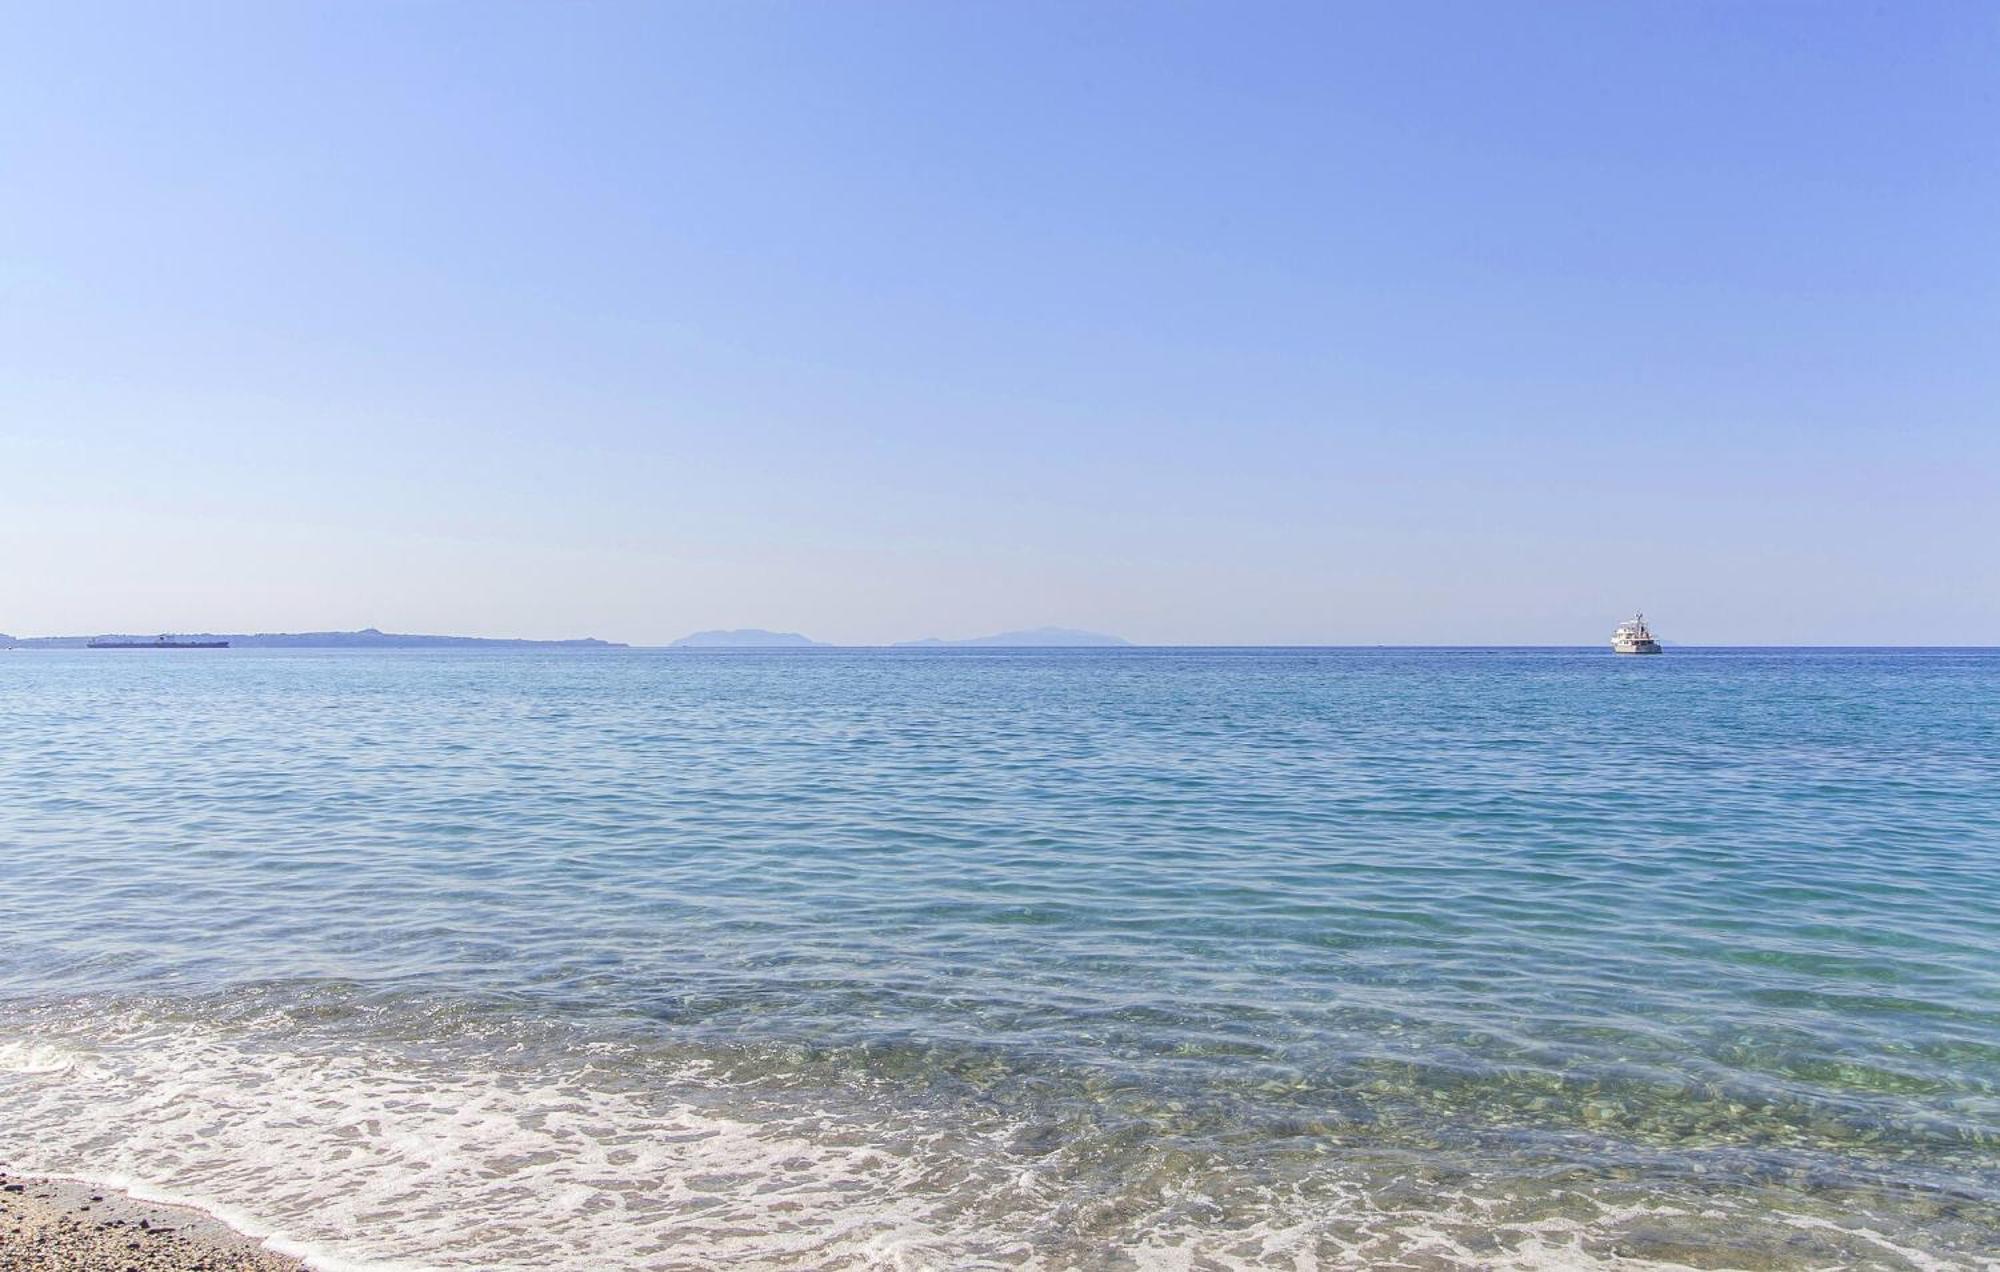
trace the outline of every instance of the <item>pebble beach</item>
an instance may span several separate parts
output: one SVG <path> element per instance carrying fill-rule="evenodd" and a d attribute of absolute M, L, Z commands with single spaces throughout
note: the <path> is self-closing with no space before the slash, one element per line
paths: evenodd
<path fill-rule="evenodd" d="M 307 1265 L 276 1253 L 200 1211 L 139 1201 L 119 1192 L 75 1181 L 0 1174 L 0 1269 L 11 1272 L 296 1272 Z"/>

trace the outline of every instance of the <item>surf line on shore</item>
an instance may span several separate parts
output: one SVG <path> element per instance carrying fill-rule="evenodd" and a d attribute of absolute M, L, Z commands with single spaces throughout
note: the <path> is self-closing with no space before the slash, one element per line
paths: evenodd
<path fill-rule="evenodd" d="M 253 1272 L 363 1272 L 363 1265 L 347 1262 L 302 1242 L 289 1240 L 231 1208 L 182 1197 L 118 1175 L 90 1178 L 35 1174 L 0 1165 L 0 1265 L 59 1266 L 83 1272 L 166 1269 L 213 1265 Z"/>

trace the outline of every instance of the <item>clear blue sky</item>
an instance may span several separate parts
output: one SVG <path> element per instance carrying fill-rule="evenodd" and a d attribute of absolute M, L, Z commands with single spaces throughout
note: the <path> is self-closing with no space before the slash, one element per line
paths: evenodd
<path fill-rule="evenodd" d="M 1989 3 L 1096 3 L 258 4 L 10 4 L 0 25 L 0 631 L 381 628 L 661 641 L 698 627 L 762 625 L 850 643 L 1063 623 L 1155 642 L 1597 642 L 1636 605 L 1684 642 L 2000 643 L 2000 5 Z"/>

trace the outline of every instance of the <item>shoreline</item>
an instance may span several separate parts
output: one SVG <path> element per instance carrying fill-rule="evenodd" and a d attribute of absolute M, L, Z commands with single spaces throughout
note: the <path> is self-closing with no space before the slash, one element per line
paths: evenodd
<path fill-rule="evenodd" d="M 235 1229 L 216 1216 L 196 1207 L 141 1200 L 122 1190 L 76 1180 L 0 1171 L 0 1268 L 8 1272 L 129 1272 L 303 1272 L 309 1265 Z"/>

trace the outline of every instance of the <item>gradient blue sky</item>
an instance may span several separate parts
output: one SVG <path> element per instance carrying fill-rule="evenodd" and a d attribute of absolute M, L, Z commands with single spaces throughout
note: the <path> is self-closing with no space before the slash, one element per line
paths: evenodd
<path fill-rule="evenodd" d="M 0 631 L 381 628 L 662 641 L 699 627 L 761 625 L 857 643 L 1058 622 L 1155 642 L 1597 642 L 1636 605 L 1683 642 L 2000 643 L 2000 5 L 1981 3 L 1036 4 L 14 4 L 0 26 Z"/>

